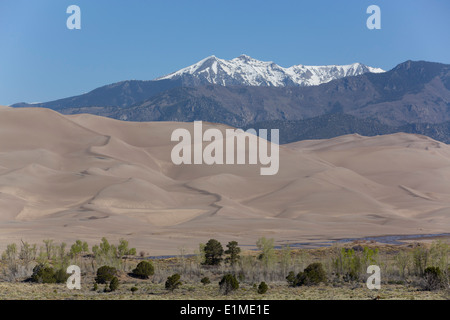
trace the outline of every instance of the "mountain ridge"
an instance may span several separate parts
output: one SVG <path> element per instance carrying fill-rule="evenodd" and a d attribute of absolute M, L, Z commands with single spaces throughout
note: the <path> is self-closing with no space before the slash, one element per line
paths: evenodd
<path fill-rule="evenodd" d="M 422 62 L 416 62 L 408 69 L 401 65 L 385 73 L 377 74 L 370 73 L 336 80 L 316 86 L 300 87 L 223 86 L 215 85 L 175 88 L 161 93 L 147 100 L 125 109 L 118 110 L 113 117 L 124 120 L 159 121 L 163 120 L 184 121 L 202 120 L 217 122 L 217 119 L 212 119 L 207 115 L 213 113 L 217 116 L 226 113 L 233 113 L 233 120 L 228 120 L 224 117 L 220 122 L 234 126 L 243 126 L 257 122 L 276 120 L 303 120 L 327 114 L 344 113 L 363 119 L 370 118 L 376 119 L 385 125 L 397 127 L 413 123 L 428 123 L 435 124 L 450 121 L 450 65 Z"/>
<path fill-rule="evenodd" d="M 244 54 L 236 58 L 230 60 L 220 59 L 213 55 L 206 58 L 192 65 L 156 79 L 156 80 L 179 79 L 187 86 L 194 86 L 210 84 L 216 84 L 226 86 L 232 85 L 255 86 L 273 86 L 277 87 L 294 86 L 306 86 L 317 85 L 341 78 L 345 77 L 358 75 L 369 72 L 378 73 L 384 72 L 383 69 L 370 67 L 360 63 L 355 63 L 348 65 L 334 65 L 316 66 L 296 65 L 286 68 L 282 67 L 271 61 L 261 61 Z"/>

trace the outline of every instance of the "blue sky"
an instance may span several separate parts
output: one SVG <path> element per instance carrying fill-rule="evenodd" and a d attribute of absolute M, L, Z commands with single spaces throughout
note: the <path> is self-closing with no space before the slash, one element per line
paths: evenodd
<path fill-rule="evenodd" d="M 260 60 L 273 61 L 284 67 L 299 64 L 313 65 L 363 63 L 371 66 L 389 69 L 406 60 L 423 60 L 450 63 L 450 1 L 444 0 L 411 1 L 401 0 L 367 0 L 324 1 L 279 0 L 275 1 L 253 0 L 163 0 L 69 0 L 0 0 L 0 105 L 8 105 L 18 102 L 42 102 L 84 93 L 103 85 L 127 79 L 149 80 L 177 70 L 213 54 L 220 58 L 231 59 L 243 53 Z M 76 3 L 81 9 L 81 30 L 66 29 L 67 7 Z M 368 30 L 366 8 L 373 3 L 381 8 L 381 30 Z"/>

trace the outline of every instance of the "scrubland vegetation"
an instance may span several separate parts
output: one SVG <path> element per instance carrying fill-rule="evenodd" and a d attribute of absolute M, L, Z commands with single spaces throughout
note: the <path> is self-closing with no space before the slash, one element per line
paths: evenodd
<path fill-rule="evenodd" d="M 416 243 L 406 245 L 384 245 L 367 242 L 357 242 L 314 249 L 292 249 L 288 246 L 276 250 L 274 246 L 274 239 L 260 238 L 256 244 L 257 250 L 242 251 L 237 241 L 231 241 L 224 247 L 219 241 L 212 239 L 200 245 L 198 250 L 192 254 L 187 254 L 185 248 L 180 248 L 180 254 L 172 258 L 147 260 L 145 251 L 138 254 L 124 239 L 113 245 L 104 237 L 99 244 L 89 248 L 88 244 L 79 240 L 70 246 L 64 243 L 56 243 L 50 239 L 43 240 L 40 245 L 23 242 L 19 244 L 9 244 L 1 255 L 0 270 L 0 299 L 450 299 L 450 268 L 449 264 L 450 246 L 446 241 L 434 241 L 430 244 Z M 78 265 L 81 270 L 82 290 L 69 290 L 65 284 L 69 276 L 66 272 L 68 265 Z M 366 280 L 371 275 L 366 272 L 369 265 L 378 265 L 381 270 L 381 290 L 369 290 L 366 286 Z"/>

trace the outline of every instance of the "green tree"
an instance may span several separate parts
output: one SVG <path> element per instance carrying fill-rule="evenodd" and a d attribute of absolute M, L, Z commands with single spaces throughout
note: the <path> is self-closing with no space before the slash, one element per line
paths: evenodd
<path fill-rule="evenodd" d="M 441 271 L 442 270 L 446 270 L 448 268 L 449 264 L 450 249 L 450 245 L 440 240 L 437 241 L 433 241 L 430 248 L 430 265 L 432 266 L 439 267 Z"/>
<path fill-rule="evenodd" d="M 17 247 L 15 243 L 14 243 L 7 245 L 7 246 L 6 250 L 2 253 L 2 260 L 7 261 L 15 261 L 17 257 Z"/>
<path fill-rule="evenodd" d="M 227 249 L 228 248 L 224 253 L 230 256 L 226 258 L 226 261 L 230 263 L 233 266 L 238 261 L 240 257 L 239 254 L 241 251 L 240 247 L 238 247 L 238 242 L 234 241 L 230 241 L 227 245 Z"/>
<path fill-rule="evenodd" d="M 413 256 L 413 262 L 415 273 L 420 276 L 423 276 L 425 270 L 428 264 L 429 256 L 429 251 L 425 248 L 421 246 L 419 246 L 414 249 L 412 254 Z"/>
<path fill-rule="evenodd" d="M 39 264 L 47 264 L 49 262 L 47 254 L 45 251 L 45 247 L 42 247 L 42 245 L 39 249 L 39 253 L 36 258 L 36 262 Z"/>
<path fill-rule="evenodd" d="M 205 254 L 205 260 L 204 264 L 207 265 L 219 265 L 222 260 L 222 256 L 224 252 L 223 248 L 220 242 L 214 239 L 210 239 L 205 246 L 204 250 Z"/>
<path fill-rule="evenodd" d="M 124 260 L 123 270 L 125 270 L 127 266 L 127 257 L 131 255 L 136 255 L 136 249 L 134 248 L 129 248 L 129 244 L 127 240 L 123 239 L 119 239 L 119 244 L 117 248 L 117 253 L 119 257 L 120 258 Z"/>
<path fill-rule="evenodd" d="M 201 264 L 204 263 L 206 259 L 205 254 L 205 250 L 204 250 L 206 245 L 204 243 L 200 243 L 199 246 L 199 250 L 195 252 L 196 256 L 195 255 L 197 263 Z"/>
<path fill-rule="evenodd" d="M 56 258 L 54 264 L 55 267 L 59 269 L 66 269 L 70 264 L 70 255 L 66 251 L 67 244 L 63 242 L 57 247 L 56 248 Z"/>
<path fill-rule="evenodd" d="M 98 247 L 98 254 L 102 255 L 106 257 L 117 257 L 118 254 L 117 247 L 114 247 L 116 246 L 110 244 L 108 240 L 104 237 L 101 240 L 101 242 Z"/>
<path fill-rule="evenodd" d="M 29 264 L 34 260 L 35 260 L 37 252 L 36 244 L 32 245 L 31 245 L 27 242 L 22 241 L 21 248 L 19 253 L 19 257 L 22 261 L 25 268 L 28 268 Z"/>
<path fill-rule="evenodd" d="M 11 280 L 15 279 L 18 273 L 18 268 L 17 257 L 18 253 L 17 251 L 17 247 L 15 243 L 14 243 L 7 245 L 7 246 L 6 250 L 2 253 L 2 260 L 6 265 L 9 274 L 8 275 Z"/>
<path fill-rule="evenodd" d="M 72 245 L 70 250 L 70 254 L 72 258 L 76 259 L 80 258 L 83 253 L 88 253 L 88 246 L 87 242 L 83 242 L 80 240 L 76 240 L 76 242 Z"/>
<path fill-rule="evenodd" d="M 261 252 L 258 257 L 259 260 L 261 260 L 264 266 L 267 267 L 271 266 L 275 260 L 274 240 L 273 238 L 269 239 L 263 237 L 259 239 L 258 239 L 256 244 L 258 248 Z"/>
<path fill-rule="evenodd" d="M 57 248 L 57 259 L 61 260 L 65 260 L 64 259 L 67 255 L 66 249 L 67 245 L 65 242 L 61 242 Z"/>
<path fill-rule="evenodd" d="M 378 256 L 379 250 L 378 248 L 372 249 L 366 246 L 363 249 L 362 257 L 361 261 L 365 269 L 370 265 L 378 265 Z"/>
<path fill-rule="evenodd" d="M 43 240 L 44 244 L 45 252 L 47 259 L 48 260 L 52 260 L 52 259 L 54 255 L 55 247 L 52 239 L 45 239 Z"/>
<path fill-rule="evenodd" d="M 121 258 L 122 257 L 129 255 L 136 255 L 136 249 L 134 248 L 129 248 L 129 244 L 127 240 L 123 239 L 119 239 L 119 244 L 117 248 L 118 254 Z"/>
<path fill-rule="evenodd" d="M 100 244 L 92 247 L 92 251 L 94 255 L 96 262 L 101 265 L 109 265 L 119 268 L 121 265 L 121 259 L 119 259 L 118 250 L 116 246 L 110 244 L 108 240 L 104 237 L 103 237 Z"/>
<path fill-rule="evenodd" d="M 286 273 L 292 261 L 291 254 L 291 250 L 289 245 L 286 245 L 285 247 L 284 245 L 281 251 L 280 263 L 281 265 L 281 270 L 283 274 L 287 274 Z"/>
<path fill-rule="evenodd" d="M 335 272 L 339 275 L 343 275 L 345 281 L 351 281 L 358 280 L 360 276 L 362 268 L 362 264 L 361 257 L 356 254 L 354 249 L 341 248 L 338 252 L 337 257 L 333 261 L 333 265 Z"/>
<path fill-rule="evenodd" d="M 410 257 L 407 252 L 403 251 L 400 251 L 394 258 L 394 264 L 399 268 L 400 274 L 403 277 L 401 278 L 405 278 L 406 270 L 410 263 Z"/>

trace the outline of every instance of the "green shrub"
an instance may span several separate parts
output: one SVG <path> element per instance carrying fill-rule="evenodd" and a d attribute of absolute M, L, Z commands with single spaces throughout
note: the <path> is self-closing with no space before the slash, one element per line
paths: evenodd
<path fill-rule="evenodd" d="M 442 288 L 444 284 L 444 276 L 439 267 L 427 267 L 424 271 L 423 278 L 425 281 L 424 289 L 432 291 L 433 290 L 438 290 Z"/>
<path fill-rule="evenodd" d="M 118 278 L 114 276 L 111 280 L 109 286 L 109 291 L 112 292 L 118 289 L 119 283 L 119 282 Z"/>
<path fill-rule="evenodd" d="M 165 283 L 165 288 L 168 290 L 173 292 L 176 289 L 182 284 L 180 280 L 181 276 L 177 273 L 170 276 L 168 277 Z"/>
<path fill-rule="evenodd" d="M 148 279 L 149 277 L 150 276 L 154 274 L 154 267 L 152 263 L 147 261 L 141 261 L 137 266 L 134 270 L 133 268 L 132 274 L 137 277 L 143 279 Z"/>
<path fill-rule="evenodd" d="M 351 268 L 343 277 L 344 281 L 348 282 L 357 281 L 359 280 L 360 276 L 360 275 L 356 270 L 352 269 Z"/>
<path fill-rule="evenodd" d="M 393 279 L 395 280 L 387 280 L 388 285 L 389 284 L 400 285 L 404 285 L 405 283 L 405 281 L 403 280 L 399 280 Z"/>
<path fill-rule="evenodd" d="M 239 287 L 239 283 L 235 276 L 231 274 L 225 274 L 219 283 L 220 290 L 226 295 L 227 295 L 231 292 L 237 290 Z"/>
<path fill-rule="evenodd" d="M 267 284 L 265 282 L 261 282 L 258 287 L 258 293 L 261 294 L 265 294 L 267 292 L 268 288 Z"/>
<path fill-rule="evenodd" d="M 321 263 L 312 263 L 305 268 L 303 272 L 299 272 L 295 277 L 294 272 L 290 271 L 286 279 L 289 285 L 293 287 L 307 285 L 305 286 L 317 285 L 322 282 L 326 282 L 327 278 L 326 273 Z"/>
<path fill-rule="evenodd" d="M 98 289 L 98 285 L 94 280 L 93 287 L 93 291 L 97 291 Z"/>
<path fill-rule="evenodd" d="M 205 277 L 201 279 L 201 283 L 204 285 L 209 284 L 211 283 L 210 279 L 207 277 Z"/>
<path fill-rule="evenodd" d="M 287 282 L 288 282 L 289 286 L 294 287 L 297 285 L 297 279 L 294 272 L 292 271 L 291 270 L 286 278 Z"/>
<path fill-rule="evenodd" d="M 116 275 L 117 274 L 117 270 L 113 267 L 107 266 L 103 266 L 99 268 L 98 267 L 97 273 L 97 277 L 96 275 L 95 281 L 100 284 L 104 284 L 111 281 Z"/>
<path fill-rule="evenodd" d="M 134 286 L 129 290 L 132 292 L 133 295 L 137 290 L 138 292 L 138 288 Z"/>
<path fill-rule="evenodd" d="M 40 283 L 56 283 L 55 273 L 53 269 L 53 268 L 42 265 L 36 265 L 33 269 L 33 273 L 31 277 L 31 281 L 33 282 Z"/>
<path fill-rule="evenodd" d="M 305 268 L 304 271 L 297 276 L 299 284 L 300 285 L 317 285 L 322 282 L 326 282 L 327 278 L 326 273 L 321 263 L 312 263 Z"/>
<path fill-rule="evenodd" d="M 56 283 L 65 283 L 69 277 L 70 275 L 65 271 L 67 270 L 62 269 L 58 269 L 54 274 L 55 279 Z"/>

